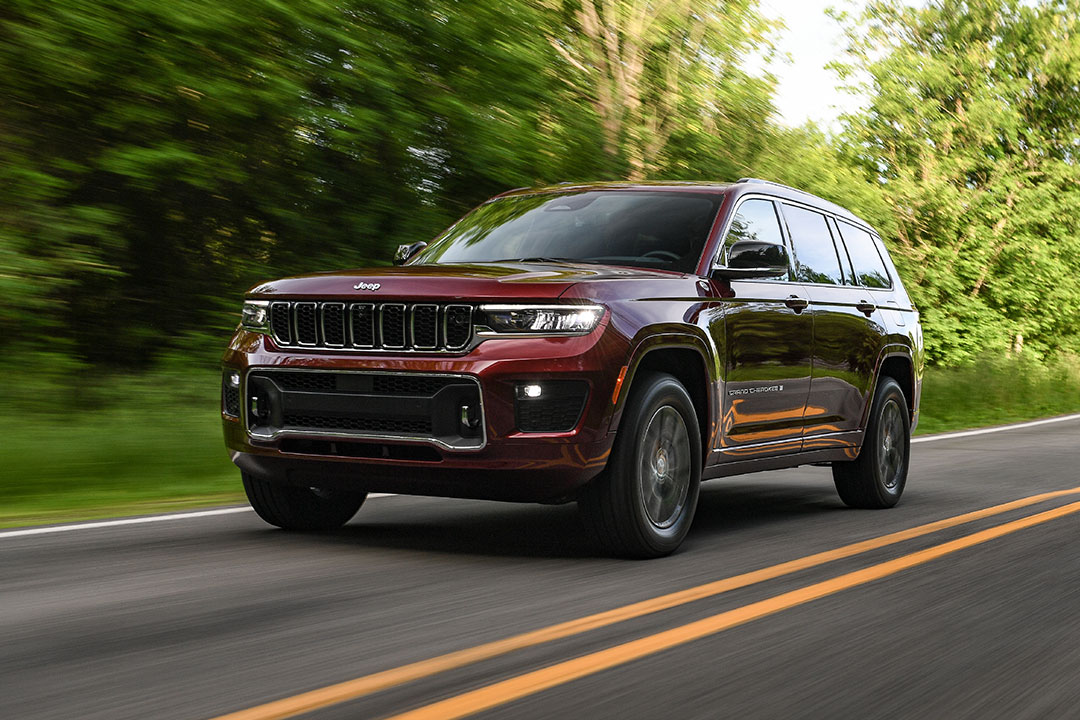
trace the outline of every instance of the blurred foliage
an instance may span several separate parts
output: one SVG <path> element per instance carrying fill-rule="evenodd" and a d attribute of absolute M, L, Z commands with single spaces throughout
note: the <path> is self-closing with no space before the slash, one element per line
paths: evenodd
<path fill-rule="evenodd" d="M 844 81 L 867 88 L 868 107 L 849 117 L 836 138 L 813 127 L 786 129 L 772 122 L 773 78 L 749 70 L 752 58 L 772 57 L 774 21 L 752 0 L 454 0 L 178 0 L 166 4 L 147 0 L 7 0 L 0 10 L 0 368 L 9 380 L 2 402 L 41 407 L 99 407 L 109 395 L 99 377 L 215 363 L 247 285 L 277 275 L 386 262 L 396 244 L 430 238 L 470 207 L 509 187 L 595 179 L 730 179 L 751 174 L 802 187 L 855 210 L 882 230 L 923 313 L 931 361 L 956 365 L 990 349 L 1001 356 L 1019 344 L 1039 357 L 1080 348 L 1080 185 L 1077 170 L 1080 0 L 932 0 L 924 10 L 880 0 L 847 22 L 852 39 L 852 65 L 840 68 Z"/>
<path fill-rule="evenodd" d="M 896 260 L 914 299 L 922 309 L 930 361 L 948 364 L 968 362 L 989 350 L 1025 349 L 1038 355 L 1080 348 L 1080 175 L 1076 154 L 1080 138 L 1080 0 L 1025 2 L 1021 0 L 935 0 L 922 9 L 908 8 L 896 0 L 872 1 L 861 18 L 849 23 L 853 64 L 839 69 L 871 98 L 867 107 L 846 119 L 841 149 L 878 186 L 893 215 L 890 234 Z"/>

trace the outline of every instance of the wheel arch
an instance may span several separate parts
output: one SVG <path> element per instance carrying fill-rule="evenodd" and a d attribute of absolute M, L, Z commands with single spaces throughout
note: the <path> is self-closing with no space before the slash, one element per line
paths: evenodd
<path fill-rule="evenodd" d="M 883 378 L 889 377 L 895 380 L 900 386 L 904 394 L 910 420 L 914 422 L 917 405 L 917 382 L 914 362 L 910 348 L 903 345 L 892 345 L 883 349 L 878 359 L 874 376 L 874 380 L 866 407 L 863 414 L 863 427 L 865 428 L 873 398 L 876 389 Z"/>
<path fill-rule="evenodd" d="M 618 390 L 610 431 L 615 433 L 620 425 L 625 404 L 635 380 L 650 372 L 662 372 L 674 376 L 684 387 L 689 395 L 698 419 L 704 458 L 708 457 L 717 409 L 713 390 L 716 378 L 710 369 L 709 352 L 703 340 L 693 335 L 665 333 L 651 336 L 641 341 L 632 352 L 626 366 L 626 372 L 622 383 Z"/>

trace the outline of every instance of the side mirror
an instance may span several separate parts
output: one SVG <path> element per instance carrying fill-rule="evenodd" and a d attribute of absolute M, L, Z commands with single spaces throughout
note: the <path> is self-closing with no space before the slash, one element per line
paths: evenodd
<path fill-rule="evenodd" d="M 728 279 L 770 278 L 786 275 L 789 269 L 789 257 L 785 246 L 781 245 L 750 240 L 743 240 L 735 243 L 729 248 L 727 265 L 714 268 L 712 273 L 714 277 Z"/>
<path fill-rule="evenodd" d="M 427 247 L 427 242 L 415 242 L 417 243 L 399 245 L 395 253 L 393 261 L 394 265 L 402 265 L 422 250 Z"/>

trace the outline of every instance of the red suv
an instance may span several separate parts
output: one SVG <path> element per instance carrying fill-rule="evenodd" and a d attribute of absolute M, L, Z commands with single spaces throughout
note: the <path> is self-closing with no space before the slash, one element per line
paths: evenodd
<path fill-rule="evenodd" d="M 226 442 L 254 509 L 265 521 L 287 529 L 320 530 L 344 525 L 372 491 L 554 503 L 576 501 L 608 548 L 620 555 L 647 557 L 670 553 L 680 545 L 693 519 L 701 480 L 806 464 L 830 464 L 841 500 L 853 507 L 884 508 L 897 503 L 906 482 L 910 433 L 918 418 L 923 360 L 920 320 L 875 229 L 848 211 L 805 192 L 749 178 L 736 183 L 591 184 L 511 191 L 484 203 L 430 243 L 401 247 L 394 267 L 311 274 L 263 283 L 248 292 L 240 324 L 224 356 L 222 415 Z"/>

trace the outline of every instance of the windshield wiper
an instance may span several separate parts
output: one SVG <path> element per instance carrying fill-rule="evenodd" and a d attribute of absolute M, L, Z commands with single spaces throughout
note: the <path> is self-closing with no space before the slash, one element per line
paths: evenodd
<path fill-rule="evenodd" d="M 586 260 L 576 258 L 554 257 L 537 256 L 533 257 L 509 258 L 496 261 L 494 262 L 515 262 L 519 263 L 528 262 L 544 262 L 567 263 L 576 263 L 587 262 Z"/>

